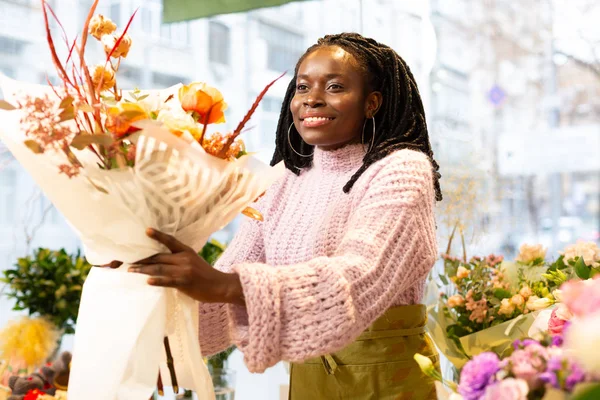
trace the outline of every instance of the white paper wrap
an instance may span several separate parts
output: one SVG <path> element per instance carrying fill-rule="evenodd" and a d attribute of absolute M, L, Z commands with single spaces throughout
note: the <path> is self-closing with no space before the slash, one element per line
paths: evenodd
<path fill-rule="evenodd" d="M 147 277 L 126 272 L 127 264 L 166 250 L 159 244 L 145 235 L 146 228 L 151 227 L 173 235 L 179 240 L 198 251 L 203 246 L 210 234 L 222 228 L 267 189 L 283 173 L 283 166 L 269 167 L 248 156 L 230 163 L 208 155 L 199 146 L 194 147 L 148 120 L 139 124 L 143 128 L 137 142 L 136 167 L 117 170 L 100 170 L 90 152 L 74 152 L 86 167 L 81 175 L 71 179 L 58 172 L 58 165 L 65 162 L 65 155 L 56 153 L 35 154 L 23 144 L 25 137 L 19 126 L 20 111 L 0 111 L 0 138 L 80 236 L 89 262 L 97 266 L 118 260 L 127 263 L 117 270 L 93 268 L 84 285 L 76 331 L 68 394 L 70 400 L 147 400 L 156 388 L 159 366 L 164 385 L 170 385 L 163 342 L 165 336 L 169 337 L 179 386 L 196 391 L 200 400 L 214 398 L 212 384 L 199 347 L 197 302 L 175 290 L 152 287 L 146 284 Z M 48 91 L 47 87 L 16 82 L 0 75 L 0 85 L 7 101 L 13 100 L 12 95 L 21 90 L 33 96 Z M 109 192 L 105 194 L 92 186 L 88 179 Z"/>

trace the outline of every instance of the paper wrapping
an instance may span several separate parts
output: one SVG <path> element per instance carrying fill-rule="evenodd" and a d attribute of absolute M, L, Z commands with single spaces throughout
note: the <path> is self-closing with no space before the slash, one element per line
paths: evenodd
<path fill-rule="evenodd" d="M 196 391 L 199 399 L 214 399 L 214 392 L 208 371 L 202 359 L 198 338 L 198 303 L 173 289 L 147 286 L 147 277 L 126 272 L 128 264 L 167 249 L 145 235 L 145 229 L 151 227 L 166 232 L 197 251 L 203 246 L 210 234 L 222 228 L 267 189 L 283 172 L 283 165 L 271 168 L 248 155 L 230 163 L 214 157 L 176 137 L 155 123 L 148 121 L 140 123 L 141 131 L 137 140 L 136 165 L 132 169 L 100 170 L 90 152 L 73 151 L 84 165 L 83 173 L 71 179 L 58 172 L 58 166 L 67 160 L 62 153 L 35 154 L 23 144 L 25 137 L 19 123 L 21 111 L 0 111 L 0 138 L 78 234 L 83 244 L 86 257 L 92 265 L 102 265 L 117 259 L 126 263 L 117 270 L 93 268 L 84 285 L 76 331 L 68 395 L 71 400 L 147 400 L 155 390 L 159 368 L 165 386 L 170 384 L 162 338 L 168 335 L 173 355 L 179 386 Z M 50 89 L 41 85 L 23 84 L 0 75 L 0 85 L 7 101 L 14 101 L 13 94 L 21 92 L 36 96 Z M 90 180 L 109 193 L 102 193 L 91 184 Z"/>

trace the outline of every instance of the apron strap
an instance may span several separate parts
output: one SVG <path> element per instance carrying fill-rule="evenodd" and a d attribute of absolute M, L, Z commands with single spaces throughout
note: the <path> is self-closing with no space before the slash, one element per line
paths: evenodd
<path fill-rule="evenodd" d="M 419 327 L 404 329 L 383 330 L 375 331 L 365 331 L 358 337 L 357 341 L 361 341 L 375 339 L 397 337 L 403 337 L 424 334 L 426 329 L 424 325 Z"/>
<path fill-rule="evenodd" d="M 320 358 L 323 365 L 328 375 L 334 375 L 338 367 L 338 365 L 330 354 L 326 354 L 328 355 L 321 356 Z"/>

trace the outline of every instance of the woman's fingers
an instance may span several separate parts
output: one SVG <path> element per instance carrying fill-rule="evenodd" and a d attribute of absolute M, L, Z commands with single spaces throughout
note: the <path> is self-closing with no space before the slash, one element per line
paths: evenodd
<path fill-rule="evenodd" d="M 155 277 L 161 276 L 164 277 L 169 277 L 176 276 L 180 275 L 180 267 L 176 265 L 170 264 L 152 264 L 148 265 L 136 264 L 129 267 L 128 271 L 134 273 L 138 273 L 148 275 Z"/>
<path fill-rule="evenodd" d="M 163 244 L 173 253 L 183 252 L 192 250 L 190 248 L 181 242 L 171 235 L 162 232 L 151 228 L 147 228 L 146 234 L 151 238 Z"/>
<path fill-rule="evenodd" d="M 134 265 L 141 264 L 154 264 L 158 263 L 167 264 L 177 264 L 179 258 L 176 254 L 170 253 L 159 253 L 141 260 L 135 262 Z"/>
<path fill-rule="evenodd" d="M 154 286 L 166 287 L 179 288 L 186 285 L 185 280 L 181 278 L 169 276 L 153 276 L 148 279 L 148 284 Z"/>

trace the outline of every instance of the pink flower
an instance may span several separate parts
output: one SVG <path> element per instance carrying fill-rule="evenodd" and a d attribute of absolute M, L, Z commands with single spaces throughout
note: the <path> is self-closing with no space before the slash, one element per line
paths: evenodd
<path fill-rule="evenodd" d="M 527 383 L 520 379 L 508 378 L 487 387 L 482 400 L 527 400 L 527 397 L 529 390 Z"/>
<path fill-rule="evenodd" d="M 566 324 L 573 316 L 566 305 L 560 303 L 557 308 L 553 310 L 548 325 L 548 332 L 553 335 L 561 335 Z"/>
<path fill-rule="evenodd" d="M 585 316 L 600 311 L 600 279 L 590 279 L 592 280 L 578 281 L 570 281 L 561 286 L 562 296 L 563 301 L 574 315 L 579 316 Z"/>
<path fill-rule="evenodd" d="M 487 304 L 487 300 L 484 298 L 476 302 L 472 297 L 470 297 L 468 292 L 467 297 L 466 307 L 468 311 L 472 311 L 469 317 L 469 320 L 474 321 L 478 323 L 483 323 L 487 314 L 488 309 Z"/>

